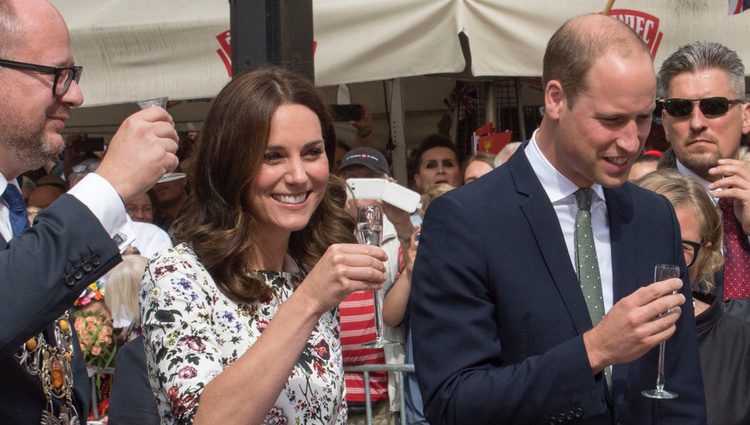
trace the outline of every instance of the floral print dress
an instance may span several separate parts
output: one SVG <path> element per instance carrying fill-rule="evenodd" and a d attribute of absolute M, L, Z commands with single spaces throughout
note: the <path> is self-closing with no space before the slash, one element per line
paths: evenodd
<path fill-rule="evenodd" d="M 158 410 L 163 424 L 190 424 L 197 411 L 201 392 L 207 383 L 240 357 L 259 337 L 275 314 L 280 305 L 290 297 L 294 288 L 305 276 L 288 256 L 284 272 L 258 272 L 272 289 L 274 296 L 269 303 L 237 304 L 225 296 L 188 246 L 182 244 L 160 254 L 151 260 L 145 274 L 141 296 L 141 309 L 150 384 L 157 397 Z M 280 395 L 264 420 L 264 424 L 347 424 L 344 381 L 337 310 L 331 310 L 322 315 Z"/>

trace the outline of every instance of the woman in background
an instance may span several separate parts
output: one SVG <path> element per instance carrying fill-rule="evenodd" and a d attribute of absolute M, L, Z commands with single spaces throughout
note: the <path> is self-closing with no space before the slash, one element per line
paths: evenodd
<path fill-rule="evenodd" d="M 330 188 L 342 194 L 340 179 L 330 180 L 326 145 L 335 143 L 331 119 L 324 103 L 309 81 L 279 68 L 265 68 L 236 77 L 217 95 L 205 121 L 196 154 L 190 200 L 174 227 L 174 237 L 180 244 L 152 259 L 146 272 L 141 300 L 143 328 L 152 389 L 156 392 L 162 424 L 347 423 L 337 306 L 350 292 L 380 289 L 384 280 L 385 253 L 378 247 L 354 244 L 354 221 L 330 194 Z"/>
<path fill-rule="evenodd" d="M 716 297 L 714 292 L 713 275 L 722 266 L 723 260 L 721 251 L 722 229 L 721 219 L 716 207 L 703 186 L 695 180 L 683 176 L 673 169 L 661 169 L 646 175 L 638 181 L 639 185 L 665 196 L 673 205 L 680 225 L 685 259 L 688 269 L 693 295 L 701 365 L 707 406 L 708 425 L 735 425 L 750 424 L 750 358 L 750 324 L 726 313 L 726 308 L 720 297 Z"/>

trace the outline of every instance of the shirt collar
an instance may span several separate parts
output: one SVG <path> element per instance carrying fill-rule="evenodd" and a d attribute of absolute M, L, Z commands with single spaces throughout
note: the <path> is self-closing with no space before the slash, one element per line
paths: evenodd
<path fill-rule="evenodd" d="M 702 185 L 710 196 L 710 199 L 716 204 L 718 200 L 713 193 L 708 187 L 711 183 L 695 173 L 684 165 L 678 160 L 676 160 L 676 167 L 678 171 L 682 176 L 694 179 L 696 181 Z"/>
<path fill-rule="evenodd" d="M 575 202 L 573 194 L 580 188 L 559 172 L 546 158 L 536 142 L 536 130 L 525 150 L 527 158 L 552 204 L 563 202 Z M 598 199 L 603 201 L 605 199 L 603 189 L 601 185 L 594 183 L 591 188 L 597 196 L 592 199 L 592 202 Z"/>

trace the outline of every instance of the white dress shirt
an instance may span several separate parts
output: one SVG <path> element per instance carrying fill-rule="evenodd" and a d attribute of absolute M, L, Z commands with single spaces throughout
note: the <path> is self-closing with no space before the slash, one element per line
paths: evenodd
<path fill-rule="evenodd" d="M 533 170 L 543 187 L 555 210 L 565 241 L 573 269 L 576 270 L 574 230 L 576 217 L 578 209 L 574 194 L 580 188 L 564 176 L 548 161 L 540 149 L 535 139 L 536 131 L 524 151 Z M 602 187 L 596 183 L 590 187 L 594 192 L 591 203 L 592 224 L 598 263 L 600 272 L 602 292 L 605 312 L 613 306 L 613 284 L 611 250 L 607 208 Z"/>
<path fill-rule="evenodd" d="M 107 180 L 95 173 L 90 173 L 71 189 L 67 193 L 74 196 L 86 206 L 96 217 L 110 236 L 121 235 L 117 240 L 122 240 L 118 245 L 123 249 L 132 242 L 132 232 L 128 224 L 124 204 L 115 190 Z M 0 233 L 6 241 L 12 240 L 12 232 L 8 204 L 0 198 Z M 5 176 L 0 173 L 0 195 L 4 192 L 8 184 L 17 185 L 16 181 L 8 182 Z"/>

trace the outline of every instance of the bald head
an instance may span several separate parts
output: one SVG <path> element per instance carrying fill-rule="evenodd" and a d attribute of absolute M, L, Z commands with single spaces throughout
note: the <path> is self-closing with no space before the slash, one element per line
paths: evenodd
<path fill-rule="evenodd" d="M 4 58 L 12 57 L 16 51 L 24 49 L 25 45 L 23 37 L 24 33 L 31 28 L 31 23 L 38 22 L 62 24 L 67 34 L 67 27 L 62 16 L 56 8 L 47 0 L 0 0 L 0 55 Z"/>
<path fill-rule="evenodd" d="M 651 57 L 647 46 L 631 28 L 617 19 L 602 14 L 591 14 L 574 18 L 566 22 L 556 31 L 548 42 L 543 61 L 543 78 L 545 86 L 551 80 L 560 81 L 571 108 L 574 104 L 576 97 L 587 88 L 587 75 L 596 60 L 605 53 L 614 53 L 621 57 L 629 57 L 633 55 L 643 55 Z"/>

